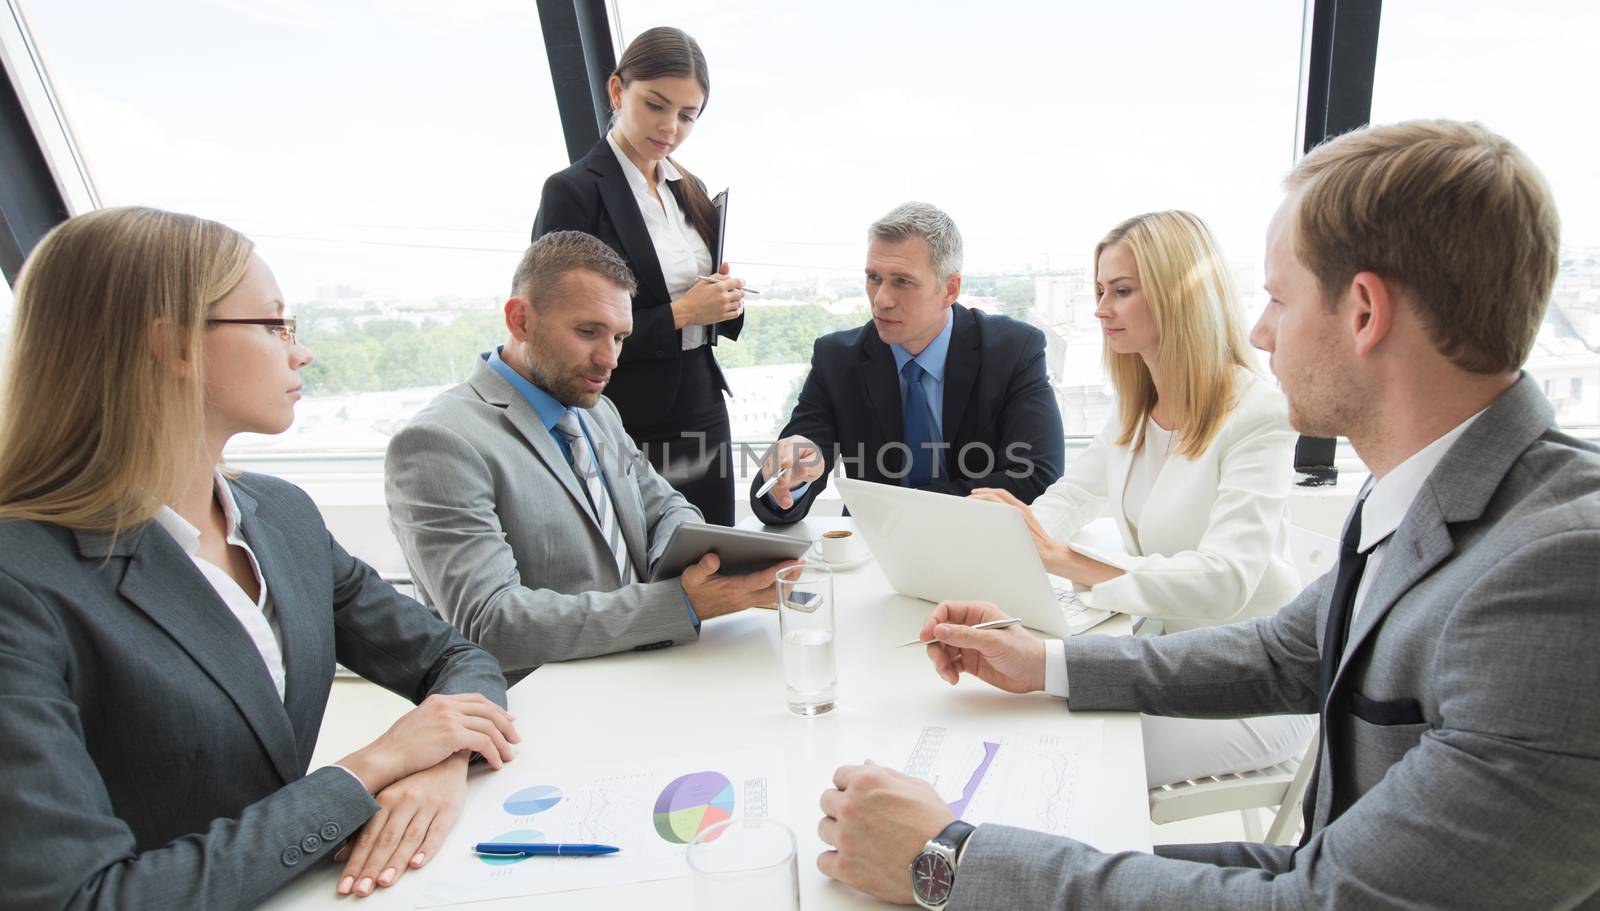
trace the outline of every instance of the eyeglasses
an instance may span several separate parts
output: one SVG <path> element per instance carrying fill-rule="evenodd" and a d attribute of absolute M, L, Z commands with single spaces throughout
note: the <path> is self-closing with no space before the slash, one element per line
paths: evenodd
<path fill-rule="evenodd" d="M 231 325 L 255 325 L 269 327 L 270 331 L 286 344 L 295 344 L 297 339 L 296 318 L 260 318 L 258 319 L 207 319 L 205 324 L 210 325 L 226 324 Z"/>

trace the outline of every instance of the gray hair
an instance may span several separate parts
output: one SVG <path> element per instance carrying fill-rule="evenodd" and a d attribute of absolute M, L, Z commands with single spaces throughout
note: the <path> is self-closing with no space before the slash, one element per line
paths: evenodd
<path fill-rule="evenodd" d="M 872 224 L 869 230 L 869 240 L 883 240 L 897 243 L 918 236 L 928 243 L 935 272 L 942 282 L 961 270 L 963 262 L 963 245 L 961 235 L 955 223 L 945 212 L 930 204 L 919 202 L 909 202 L 898 206 Z"/>

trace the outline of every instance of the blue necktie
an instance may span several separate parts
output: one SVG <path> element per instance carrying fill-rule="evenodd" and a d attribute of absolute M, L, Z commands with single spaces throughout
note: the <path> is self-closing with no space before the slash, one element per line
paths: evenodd
<path fill-rule="evenodd" d="M 906 485 L 913 488 L 925 488 L 933 481 L 936 450 L 931 445 L 937 442 L 927 396 L 921 381 L 925 371 L 914 359 L 904 364 L 901 373 L 907 384 L 904 405 L 905 442 L 911 449 L 910 471 L 906 479 Z"/>

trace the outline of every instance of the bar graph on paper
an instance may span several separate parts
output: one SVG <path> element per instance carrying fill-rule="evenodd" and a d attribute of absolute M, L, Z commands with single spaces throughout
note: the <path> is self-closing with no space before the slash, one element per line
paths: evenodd
<path fill-rule="evenodd" d="M 956 816 L 974 824 L 997 823 L 1065 835 L 1079 834 L 1093 809 L 1073 797 L 1083 792 L 1098 765 L 1102 733 L 1099 725 L 1074 725 L 1072 737 L 1048 732 L 1007 733 L 986 732 L 979 728 L 923 725 L 908 750 L 904 771 L 931 783 Z"/>

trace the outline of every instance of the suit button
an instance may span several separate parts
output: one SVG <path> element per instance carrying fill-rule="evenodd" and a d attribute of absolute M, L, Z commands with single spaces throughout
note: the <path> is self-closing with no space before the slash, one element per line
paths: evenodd
<path fill-rule="evenodd" d="M 330 822 L 323 825 L 320 832 L 321 838 L 324 842 L 332 842 L 338 839 L 342 834 L 342 829 L 337 823 Z"/>
<path fill-rule="evenodd" d="M 296 866 L 301 860 L 303 855 L 299 846 L 295 845 L 291 845 L 282 852 L 281 860 L 284 865 L 290 867 Z"/>
<path fill-rule="evenodd" d="M 305 854 L 314 854 L 319 850 L 323 843 L 321 838 L 315 834 L 308 834 L 301 841 L 300 846 Z"/>

